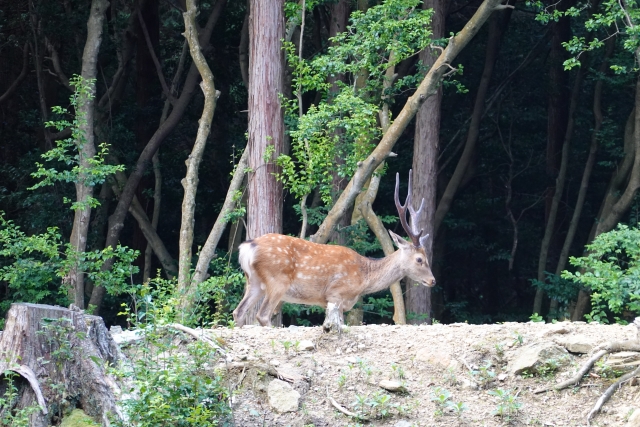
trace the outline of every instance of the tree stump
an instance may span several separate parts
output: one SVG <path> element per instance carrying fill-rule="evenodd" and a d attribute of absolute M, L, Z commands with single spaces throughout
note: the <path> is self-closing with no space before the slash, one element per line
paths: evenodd
<path fill-rule="evenodd" d="M 0 419 L 4 413 L 36 405 L 41 408 L 30 415 L 30 427 L 46 427 L 55 423 L 61 416 L 75 408 L 79 408 L 104 426 L 109 426 L 108 416 L 122 417 L 114 398 L 120 391 L 118 385 L 105 371 L 106 364 L 115 364 L 118 360 L 119 351 L 100 317 L 88 315 L 79 310 L 45 305 L 18 303 L 11 306 L 6 319 L 5 328 L 0 337 L 0 396 L 4 396 L 7 386 L 6 375 L 9 370 L 21 375 L 13 381 L 18 390 L 16 398 L 5 407 L 0 409 Z"/>

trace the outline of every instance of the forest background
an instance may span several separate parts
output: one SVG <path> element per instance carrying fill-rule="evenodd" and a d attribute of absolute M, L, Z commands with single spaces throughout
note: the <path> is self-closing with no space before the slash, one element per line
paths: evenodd
<path fill-rule="evenodd" d="M 191 1 L 66 0 L 62 2 L 1 0 L 0 5 L 0 273 L 2 315 L 15 300 L 87 307 L 114 323 L 127 294 L 170 295 L 181 316 L 194 315 L 197 322 L 227 323 L 245 287 L 236 256 L 239 242 L 271 231 L 349 246 L 364 255 L 378 257 L 393 249 L 383 226 L 398 232 L 400 226 L 392 199 L 396 172 L 401 176 L 401 193 L 406 194 L 408 170 L 413 169 L 414 208 L 425 198 L 422 226 L 431 236 L 427 250 L 438 285 L 432 290 L 409 283 L 366 298 L 349 315 L 349 323 L 390 323 L 408 323 L 469 321 L 473 324 L 550 317 L 622 322 L 638 313 L 636 272 L 640 175 L 640 127 L 637 26 L 640 15 L 636 2 L 562 0 L 558 2 L 409 0 L 369 1 Z M 319 309 L 285 304 L 278 320 L 286 324 L 317 324 L 323 319 Z M 567 262 L 593 242 L 587 258 Z M 594 265 L 614 256 L 616 268 Z"/>

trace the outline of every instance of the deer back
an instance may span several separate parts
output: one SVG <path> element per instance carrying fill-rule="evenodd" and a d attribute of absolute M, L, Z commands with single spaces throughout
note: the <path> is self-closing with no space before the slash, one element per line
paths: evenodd
<path fill-rule="evenodd" d="M 268 234 L 243 243 L 240 247 L 239 260 L 251 286 L 259 286 L 267 293 L 283 294 L 282 300 L 289 302 L 317 305 L 326 305 L 327 296 L 338 292 L 344 299 L 349 299 L 353 296 L 357 297 L 363 291 L 363 257 L 351 249 L 341 246 L 318 244 L 301 239 L 278 234 Z"/>

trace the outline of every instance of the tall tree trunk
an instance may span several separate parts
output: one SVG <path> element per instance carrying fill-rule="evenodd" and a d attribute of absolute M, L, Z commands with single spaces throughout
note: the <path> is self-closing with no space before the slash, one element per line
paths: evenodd
<path fill-rule="evenodd" d="M 575 207 L 560 255 L 556 269 L 555 274 L 560 275 L 565 268 L 569 256 L 569 252 L 575 236 L 583 207 L 585 201 L 590 178 L 595 162 L 598 146 L 598 140 L 603 118 L 601 102 L 604 81 L 601 77 L 596 83 L 594 89 L 593 103 L 594 125 L 591 136 L 589 151 L 582 178 Z M 608 61 L 612 54 L 615 46 L 615 38 L 609 38 L 606 43 L 606 50 L 598 71 L 598 76 L 604 76 L 609 65 Z M 558 308 L 558 300 L 552 299 L 549 310 L 550 314 L 556 313 Z"/>
<path fill-rule="evenodd" d="M 471 121 L 464 149 L 452 176 L 437 207 L 434 218 L 433 232 L 436 236 L 444 218 L 449 211 L 458 190 L 461 186 L 467 173 L 472 159 L 474 155 L 479 134 L 481 121 L 485 107 L 485 100 L 501 45 L 502 39 L 511 15 L 512 9 L 507 9 L 495 15 L 491 18 L 485 56 L 485 64 L 477 92 Z"/>
<path fill-rule="evenodd" d="M 95 156 L 96 150 L 94 141 L 95 81 L 97 74 L 97 61 L 102 39 L 103 24 L 106 10 L 109 4 L 107 0 L 92 0 L 90 14 L 87 24 L 87 37 L 82 58 L 82 84 L 89 87 L 88 93 L 79 97 L 76 114 L 79 118 L 80 140 L 75 141 L 79 154 L 79 161 L 81 168 L 87 170 L 91 168 L 90 160 Z M 91 211 L 88 201 L 93 195 L 93 186 L 86 183 L 88 176 L 81 173 L 76 184 L 76 201 L 82 204 L 82 207 L 75 210 L 74 219 L 70 240 L 71 247 L 78 253 L 82 253 L 86 250 Z M 81 309 L 85 308 L 84 299 L 84 273 L 75 265 L 65 278 L 74 290 L 74 304 Z"/>
<path fill-rule="evenodd" d="M 186 78 L 181 95 L 173 102 L 173 108 L 166 121 L 161 124 L 149 141 L 140 155 L 123 189 L 114 212 L 109 218 L 108 231 L 105 247 L 115 247 L 119 241 L 119 237 L 124 225 L 124 220 L 135 195 L 137 187 L 147 167 L 160 145 L 178 124 L 191 100 L 200 77 L 196 64 L 192 64 Z M 202 50 L 206 50 L 210 43 L 211 34 L 227 0 L 219 0 L 214 7 L 204 28 L 200 30 L 199 41 Z M 105 292 L 104 288 L 97 286 L 93 290 L 90 302 L 96 308 L 96 312 L 99 312 Z M 107 260 L 103 266 L 104 271 L 110 269 L 114 260 Z"/>
<path fill-rule="evenodd" d="M 360 162 L 351 180 L 315 234 L 309 240 L 318 243 L 326 243 L 337 221 L 349 209 L 375 169 L 387 158 L 393 146 L 423 103 L 430 97 L 436 94 L 441 80 L 448 66 L 475 35 L 493 11 L 513 7 L 500 4 L 500 0 L 485 0 L 479 7 L 474 15 L 459 33 L 450 39 L 448 46 L 443 51 L 411 97 L 407 101 L 398 115 L 374 150 L 364 161 Z"/>
<path fill-rule="evenodd" d="M 334 37 L 345 30 L 347 25 L 350 11 L 350 0 L 339 0 L 330 6 L 329 38 Z M 334 200 L 338 200 L 337 199 L 348 183 L 347 178 L 339 176 L 338 168 L 344 164 L 344 159 L 338 154 L 334 159 L 336 166 L 332 173 L 332 191 Z M 351 220 L 351 215 L 347 212 L 337 222 L 336 227 L 330 240 L 340 245 L 347 245 L 347 239 L 341 228 L 348 226 Z M 339 92 L 339 87 L 338 82 L 345 82 L 345 74 L 330 75 L 328 81 L 331 86 L 329 90 L 329 103 Z M 342 132 L 340 129 L 335 131 L 338 136 L 337 140 L 340 140 L 339 136 Z M 362 313 L 361 309 L 356 307 L 353 314 L 358 314 L 358 310 Z M 358 322 L 352 315 L 349 321 Z M 359 323 L 347 323 L 351 325 L 356 324 L 361 324 L 363 320 L 359 320 Z"/>
<path fill-rule="evenodd" d="M 216 106 L 216 100 L 217 96 L 214 83 L 214 77 L 201 49 L 198 37 L 196 18 L 196 0 L 187 0 L 187 11 L 183 14 L 185 23 L 185 36 L 189 44 L 191 56 L 202 78 L 201 87 L 204 93 L 204 105 L 193 149 L 186 162 L 187 168 L 186 176 L 182 181 L 184 192 L 182 207 L 182 218 L 179 242 L 179 264 L 177 292 L 178 296 L 178 312 L 184 318 L 191 310 L 195 302 L 195 296 L 196 287 L 191 285 L 191 263 L 194 232 L 195 199 L 198 185 L 198 170 L 210 130 Z"/>
<path fill-rule="evenodd" d="M 569 114 L 571 92 L 567 81 L 568 73 L 564 70 L 563 63 L 568 55 L 567 50 L 561 45 L 571 38 L 570 17 L 563 17 L 551 25 L 551 50 L 549 58 L 549 80 L 547 140 L 546 161 L 546 175 L 557 184 L 561 159 L 568 123 L 571 118 Z M 551 246 L 556 251 L 555 229 L 551 229 L 548 234 L 547 230 L 550 223 L 555 227 L 555 217 L 557 213 L 557 206 L 554 211 L 554 199 L 557 189 L 553 184 L 547 190 L 546 196 L 545 219 L 545 232 L 541 246 L 537 279 L 544 281 L 544 272 L 546 267 L 547 255 Z M 541 313 L 544 294 L 542 289 L 538 288 L 534 300 L 533 313 Z M 559 9 L 564 11 L 575 3 L 575 0 L 570 0 L 559 3 Z M 540 262 L 546 263 L 542 266 L 542 280 L 540 273 Z"/>
<path fill-rule="evenodd" d="M 432 264 L 433 258 L 434 226 L 434 220 L 436 209 L 437 162 L 439 151 L 439 139 L 441 112 L 442 88 L 439 88 L 436 94 L 428 99 L 422 106 L 416 116 L 412 167 L 414 172 L 413 189 L 415 208 L 419 208 L 419 203 L 424 199 L 424 211 L 417 228 L 422 230 L 432 238 L 427 240 L 425 249 L 429 263 Z M 409 323 L 414 324 L 426 322 L 430 324 L 431 320 L 432 295 L 431 288 L 418 285 L 410 279 L 406 279 L 405 310 L 413 316 L 408 319 Z M 431 27 L 433 39 L 439 39 L 445 36 L 445 20 L 447 4 L 444 0 L 428 0 L 423 3 L 423 9 L 433 8 Z M 430 47 L 422 51 L 419 58 L 423 65 L 431 69 L 436 60 L 438 50 Z"/>
<path fill-rule="evenodd" d="M 283 90 L 283 60 L 282 41 L 284 34 L 283 1 L 266 2 L 259 0 L 250 0 L 249 42 L 249 92 L 248 161 L 250 172 L 248 178 L 247 237 L 252 239 L 268 233 L 282 233 L 282 186 L 273 174 L 278 171 L 274 160 L 283 151 L 284 131 L 283 112 L 280 105 L 279 95 Z M 255 322 L 256 310 L 260 302 L 256 306 L 249 310 L 246 316 L 247 322 Z"/>

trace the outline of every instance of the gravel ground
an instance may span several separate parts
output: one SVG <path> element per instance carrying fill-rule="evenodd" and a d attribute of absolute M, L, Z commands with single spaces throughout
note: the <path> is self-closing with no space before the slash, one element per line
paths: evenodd
<path fill-rule="evenodd" d="M 605 325 L 563 322 L 555 324 L 533 323 L 510 323 L 490 325 L 474 325 L 462 324 L 423 326 L 372 325 L 349 328 L 340 335 L 323 333 L 320 327 L 315 327 L 216 329 L 212 331 L 227 350 L 226 362 L 218 366 L 228 372 L 229 385 L 235 390 L 232 400 L 235 426 L 271 426 L 314 427 L 359 425 L 408 427 L 413 426 L 587 426 L 586 417 L 600 395 L 614 380 L 614 374 L 601 365 L 577 386 L 560 391 L 535 394 L 533 390 L 569 379 L 589 356 L 570 352 L 556 371 L 552 368 L 541 374 L 515 375 L 508 369 L 518 354 L 532 344 L 553 343 L 564 345 L 569 338 L 598 346 L 607 342 L 637 339 L 635 326 Z M 591 426 L 625 426 L 635 408 L 640 409 L 640 389 L 633 381 L 620 389 L 592 422 Z M 274 368 L 282 374 L 305 379 L 292 382 L 292 387 L 301 394 L 298 410 L 279 414 L 271 406 L 268 394 L 269 383 L 274 380 Z M 381 380 L 394 380 L 401 383 L 407 392 L 390 392 L 378 386 Z M 347 411 L 364 415 L 366 420 L 348 416 L 337 410 L 331 400 Z M 502 393 L 503 416 L 495 414 L 501 400 L 496 394 Z M 311 341 L 313 348 L 304 351 L 301 347 Z M 433 399 L 437 396 L 449 404 L 439 404 Z"/>

